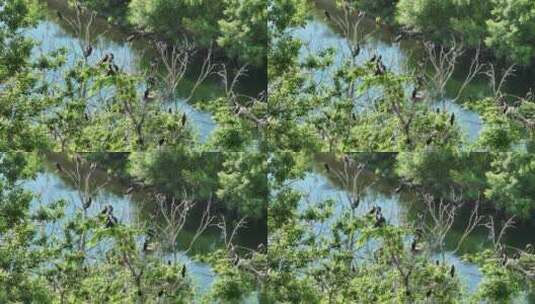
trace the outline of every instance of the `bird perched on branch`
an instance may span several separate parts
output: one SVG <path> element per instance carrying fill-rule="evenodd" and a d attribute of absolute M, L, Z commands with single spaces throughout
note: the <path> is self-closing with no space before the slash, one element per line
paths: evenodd
<path fill-rule="evenodd" d="M 93 48 L 90 44 L 86 46 L 84 50 L 84 57 L 86 58 L 90 57 L 93 51 Z"/>

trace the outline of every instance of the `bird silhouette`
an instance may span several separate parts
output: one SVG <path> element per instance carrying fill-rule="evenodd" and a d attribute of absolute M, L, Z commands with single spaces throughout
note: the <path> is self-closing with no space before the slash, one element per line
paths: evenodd
<path fill-rule="evenodd" d="M 452 265 L 450 271 L 450 276 L 453 278 L 455 275 L 455 267 L 456 266 Z"/>
<path fill-rule="evenodd" d="M 182 127 L 183 127 L 185 126 L 187 121 L 187 117 L 185 113 L 182 115 L 181 122 Z"/>
<path fill-rule="evenodd" d="M 59 11 L 57 11 L 56 14 L 59 19 L 62 20 L 64 19 L 63 14 Z"/>
<path fill-rule="evenodd" d="M 324 167 L 327 173 L 328 172 L 329 174 L 330 170 L 330 166 L 326 163 L 324 163 Z"/>
<path fill-rule="evenodd" d="M 88 209 L 91 205 L 92 201 L 92 197 L 90 195 L 87 200 L 84 202 L 83 207 L 84 209 Z"/>
<path fill-rule="evenodd" d="M 58 162 L 56 162 L 56 167 L 59 172 L 62 173 L 64 172 L 62 165 Z"/>
<path fill-rule="evenodd" d="M 455 121 L 455 115 L 453 112 L 450 117 L 450 125 L 453 126 Z"/>
<path fill-rule="evenodd" d="M 331 16 L 329 12 L 328 11 L 324 11 L 325 17 L 329 20 L 331 20 Z"/>
<path fill-rule="evenodd" d="M 84 57 L 86 58 L 90 57 L 93 51 L 93 47 L 91 45 L 87 45 L 84 50 Z"/>
<path fill-rule="evenodd" d="M 181 273 L 182 278 L 185 278 L 187 269 L 185 263 L 182 268 Z"/>

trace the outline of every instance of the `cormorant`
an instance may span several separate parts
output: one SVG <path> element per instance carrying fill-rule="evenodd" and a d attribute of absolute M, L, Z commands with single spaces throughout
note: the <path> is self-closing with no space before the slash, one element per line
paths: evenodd
<path fill-rule="evenodd" d="M 330 172 L 330 168 L 328 164 L 326 163 L 324 163 L 324 167 L 326 171 L 326 172 Z"/>
<path fill-rule="evenodd" d="M 107 219 L 106 228 L 110 228 L 116 225 L 118 222 L 117 218 L 110 212 Z"/>
<path fill-rule="evenodd" d="M 93 47 L 91 45 L 87 45 L 84 50 L 84 57 L 87 58 L 91 55 L 93 51 Z"/>
<path fill-rule="evenodd" d="M 386 222 L 386 220 L 380 211 L 378 212 L 376 212 L 376 221 L 374 225 L 375 228 L 384 226 Z"/>
<path fill-rule="evenodd" d="M 158 145 L 161 146 L 164 144 L 165 140 L 164 138 L 163 138 L 159 140 Z"/>
<path fill-rule="evenodd" d="M 173 112 L 171 108 L 169 108 L 168 111 L 169 114 L 172 114 Z"/>
<path fill-rule="evenodd" d="M 184 264 L 182 268 L 181 273 L 182 278 L 185 278 L 186 274 L 186 265 Z"/>
<path fill-rule="evenodd" d="M 455 267 L 456 266 L 452 265 L 450 271 L 450 276 L 453 278 L 455 275 Z"/>
<path fill-rule="evenodd" d="M 56 162 L 56 167 L 59 172 L 61 173 L 65 172 L 63 170 L 63 168 L 59 162 Z"/>
<path fill-rule="evenodd" d="M 90 195 L 89 197 L 83 205 L 84 210 L 85 209 L 88 209 L 91 205 L 92 201 L 92 197 Z"/>
<path fill-rule="evenodd" d="M 183 127 L 185 126 L 187 121 L 187 117 L 185 113 L 182 115 L 181 124 Z"/>
<path fill-rule="evenodd" d="M 452 125 L 452 127 L 455 121 L 455 115 L 456 114 L 452 113 L 450 119 L 450 125 Z"/>
<path fill-rule="evenodd" d="M 109 54 L 105 54 L 103 58 L 99 61 L 99 64 L 103 64 L 108 62 L 109 60 L 110 62 L 110 56 Z"/>
<path fill-rule="evenodd" d="M 354 209 L 357 209 L 360 204 L 360 196 L 358 196 L 353 202 L 351 207 Z"/>
<path fill-rule="evenodd" d="M 145 101 L 149 100 L 150 92 L 151 91 L 147 88 L 144 92 L 143 98 Z"/>
<path fill-rule="evenodd" d="M 85 120 L 89 121 L 90 119 L 89 120 L 89 116 L 85 111 L 84 116 Z"/>

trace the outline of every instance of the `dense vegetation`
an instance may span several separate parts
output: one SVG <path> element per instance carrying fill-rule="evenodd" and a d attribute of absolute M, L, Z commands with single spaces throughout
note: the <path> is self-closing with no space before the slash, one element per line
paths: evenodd
<path fill-rule="evenodd" d="M 178 201 L 156 191 L 147 204 L 152 204 L 156 211 L 146 222 L 123 221 L 108 205 L 93 206 L 97 203 L 93 199 L 106 181 L 100 182 L 92 177 L 97 166 L 79 155 L 74 156 L 70 165 L 55 164 L 56 172 L 71 180 L 79 195 L 43 204 L 34 204 L 40 199 L 40 194 L 30 192 L 21 186 L 22 179 L 32 178 L 42 163 L 42 156 L 35 154 L 3 153 L 0 160 L 0 288 L 0 301 L 4 303 L 76 303 L 80 302 L 153 303 L 188 303 L 214 300 L 231 303 L 251 296 L 251 292 L 262 289 L 264 270 L 265 243 L 257 248 L 242 248 L 236 244 L 236 235 L 243 228 L 242 217 L 247 224 L 252 215 L 223 220 L 208 212 L 202 223 L 189 223 L 190 212 L 193 202 L 203 203 L 207 201 L 192 194 L 188 195 L 190 202 L 184 198 Z M 178 259 L 178 252 L 188 249 L 177 247 L 177 235 L 183 234 L 182 217 L 188 224 L 201 227 L 206 223 L 220 226 L 225 237 L 222 245 L 209 252 L 196 258 L 212 266 L 216 276 L 211 289 L 200 295 L 191 274 L 191 266 Z M 236 201 L 248 194 L 244 191 L 234 198 L 232 193 L 225 192 L 226 187 L 232 186 L 232 176 L 242 173 L 221 169 L 226 176 L 219 187 L 229 201 Z M 260 194 L 251 197 L 256 212 L 265 212 L 266 197 L 260 198 Z M 167 222 L 158 217 L 170 216 L 179 222 Z M 162 204 L 158 202 L 167 198 L 171 200 Z M 199 228 L 200 234 L 207 228 Z"/>
<path fill-rule="evenodd" d="M 153 34 L 160 35 L 171 42 L 185 35 L 190 36 L 201 46 L 207 48 L 214 42 L 224 50 L 229 57 L 237 58 L 244 63 L 254 64 L 261 69 L 265 64 L 267 36 L 266 27 L 266 12 L 265 1 L 257 0 L 248 1 L 226 0 L 207 1 L 203 0 L 188 1 L 166 0 L 125 0 L 117 1 L 83 0 L 82 3 L 104 15 L 111 21 L 120 24 L 126 24 L 140 31 L 140 35 L 146 36 Z"/>
<path fill-rule="evenodd" d="M 535 8 L 533 1 L 525 0 L 484 0 L 480 1 L 432 0 L 415 1 L 409 0 L 381 1 L 349 0 L 359 8 L 408 31 L 424 35 L 442 43 L 447 43 L 452 35 L 458 36 L 470 46 L 475 47 L 482 43 L 492 50 L 497 56 L 522 65 L 531 65 L 535 57 L 535 50 L 532 43 L 534 37 L 535 18 L 532 13 Z"/>
<path fill-rule="evenodd" d="M 210 265 L 216 276 L 212 287 L 200 295 L 186 265 L 177 259 L 176 235 L 172 229 L 154 234 L 155 217 L 144 226 L 116 220 L 111 209 L 92 210 L 90 196 L 99 186 L 73 178 L 80 197 L 34 208 L 31 201 L 40 197 L 23 189 L 23 181 L 35 177 L 42 154 L 3 153 L 0 157 L 0 302 L 51 303 L 107 302 L 130 303 L 237 303 L 252 298 L 261 303 L 508 303 L 535 287 L 535 253 L 532 247 L 514 248 L 505 242 L 502 234 L 515 228 L 511 224 L 533 220 L 534 206 L 535 159 L 532 155 L 535 108 L 534 95 L 510 96 L 503 92 L 497 66 L 475 53 L 466 83 L 478 75 L 489 75 L 490 93 L 473 100 L 466 98 L 462 84 L 453 100 L 480 112 L 485 126 L 475 141 L 469 140 L 454 114 L 434 102 L 446 99 L 445 87 L 451 84 L 450 68 L 455 68 L 466 49 L 482 43 L 516 63 L 528 64 L 532 61 L 530 1 L 403 1 L 338 1 L 338 14 L 323 14 L 347 36 L 348 55 L 331 48 L 307 52 L 305 42 L 293 36 L 293 29 L 305 26 L 312 12 L 310 0 L 291 0 L 232 0 L 200 1 L 161 0 L 69 1 L 73 16 L 81 18 L 79 50 L 62 49 L 46 54 L 31 55 L 38 43 L 24 36 L 24 29 L 34 26 L 39 20 L 39 3 L 32 0 L 0 0 L 0 151 L 66 151 L 75 164 L 107 170 L 108 176 L 121 180 L 127 187 L 147 191 L 153 205 L 176 207 L 188 214 L 174 203 L 191 200 L 208 207 L 210 201 L 236 219 L 245 217 L 255 224 L 267 218 L 269 248 L 238 248 L 233 242 L 233 227 L 240 227 L 240 221 L 218 222 L 225 245 L 195 258 Z M 96 12 L 133 30 L 129 39 L 149 39 L 163 56 L 150 64 L 164 66 L 171 61 L 192 64 L 170 54 L 184 54 L 201 49 L 208 54 L 200 70 L 200 83 L 209 75 L 221 77 L 223 96 L 194 101 L 188 91 L 184 99 L 210 112 L 218 125 L 206 142 L 201 142 L 190 118 L 174 103 L 181 71 L 171 69 L 162 77 L 152 69 L 134 74 L 118 69 L 110 53 L 99 59 L 91 52 L 96 40 L 82 29 Z M 425 44 L 428 56 L 419 70 L 399 72 L 390 68 L 377 53 L 361 51 L 366 38 L 358 26 L 371 13 L 378 23 L 387 22 L 405 27 L 403 31 L 442 42 Z M 414 222 L 401 222 L 383 213 L 374 203 L 363 204 L 361 195 L 371 186 L 363 176 L 387 179 L 397 187 L 389 192 L 414 191 L 423 207 Z M 456 239 L 451 228 L 460 212 L 473 212 L 466 232 L 467 238 L 475 227 L 488 229 L 488 242 L 476 252 L 462 256 L 481 271 L 481 281 L 474 292 L 469 292 L 449 256 L 462 250 L 464 238 Z M 343 200 L 320 200 L 294 188 L 295 183 L 318 171 L 340 185 L 344 192 Z M 242 64 L 268 65 L 268 91 L 256 96 L 244 96 L 235 90 L 246 72 Z M 210 49 L 212 42 L 240 63 L 217 62 Z M 77 176 L 71 168 L 56 164 L 57 173 L 68 177 Z M 317 152 L 325 152 L 334 162 L 317 162 Z M 70 24 L 77 20 L 59 12 L 57 19 Z M 474 213 L 481 204 L 490 216 Z M 195 48 L 185 43 L 182 33 L 194 42 Z M 59 235 L 47 233 L 49 227 L 58 227 Z M 60 79 L 52 82 L 45 75 L 56 74 Z M 446 67 L 431 67 L 438 62 L 445 62 Z M 75 206 L 73 215 L 64 211 Z M 100 152 L 79 155 L 73 152 Z"/>

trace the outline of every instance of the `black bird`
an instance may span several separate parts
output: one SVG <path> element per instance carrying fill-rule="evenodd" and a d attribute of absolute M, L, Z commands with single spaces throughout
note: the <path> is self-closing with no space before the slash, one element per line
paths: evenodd
<path fill-rule="evenodd" d="M 416 88 L 415 88 L 412 93 L 412 100 L 416 102 L 417 101 L 419 101 L 423 99 L 423 93 L 421 92 Z"/>
<path fill-rule="evenodd" d="M 171 108 L 169 108 L 168 111 L 169 114 L 172 114 L 173 112 Z"/>
<path fill-rule="evenodd" d="M 376 212 L 376 221 L 374 225 L 375 228 L 384 226 L 386 224 L 386 220 L 380 211 L 378 212 Z"/>
<path fill-rule="evenodd" d="M 432 143 L 433 139 L 433 137 L 429 137 L 426 142 L 426 145 L 430 145 Z"/>
<path fill-rule="evenodd" d="M 62 165 L 58 162 L 56 162 L 56 167 L 59 172 L 62 173 L 64 172 Z"/>
<path fill-rule="evenodd" d="M 355 113 L 352 113 L 352 118 L 353 120 L 357 120 Z"/>
<path fill-rule="evenodd" d="M 146 102 L 149 98 L 150 94 L 150 90 L 147 88 L 144 92 L 143 98 Z"/>
<path fill-rule="evenodd" d="M 93 51 L 93 47 L 91 45 L 87 45 L 84 50 L 84 57 L 87 58 L 91 55 Z"/>
<path fill-rule="evenodd" d="M 354 57 L 360 56 L 359 55 L 361 51 L 361 48 L 359 44 L 357 44 L 357 46 L 355 50 L 354 51 L 354 55 L 353 53 Z"/>
<path fill-rule="evenodd" d="M 375 62 L 377 60 L 377 56 L 375 53 L 372 58 L 371 57 L 370 62 Z"/>
<path fill-rule="evenodd" d="M 89 120 L 89 115 L 86 113 L 84 113 L 84 116 L 85 120 L 89 121 L 90 119 Z"/>
<path fill-rule="evenodd" d="M 187 121 L 187 117 L 185 113 L 182 115 L 181 123 L 183 127 L 185 126 Z"/>
<path fill-rule="evenodd" d="M 328 164 L 326 163 L 324 163 L 324 167 L 326 171 L 326 172 L 330 172 L 330 168 Z"/>
<path fill-rule="evenodd" d="M 233 265 L 236 266 L 239 264 L 240 260 L 240 259 L 239 257 L 236 253 L 233 261 Z"/>
<path fill-rule="evenodd" d="M 438 260 L 435 261 L 436 266 L 439 266 L 440 265 L 440 261 Z"/>
<path fill-rule="evenodd" d="M 148 250 L 149 244 L 148 239 L 145 239 L 144 243 L 143 244 L 143 252 L 147 252 Z"/>
<path fill-rule="evenodd" d="M 435 110 L 438 115 L 440 112 L 440 108 L 436 108 L 436 110 Z"/>
<path fill-rule="evenodd" d="M 88 209 L 91 205 L 92 201 L 92 197 L 90 195 L 89 197 L 83 205 L 84 210 L 85 209 Z"/>
<path fill-rule="evenodd" d="M 106 228 L 110 228 L 115 226 L 118 222 L 117 218 L 112 214 L 110 213 L 108 216 L 106 226 Z"/>
<path fill-rule="evenodd" d="M 101 214 L 106 215 L 108 215 L 112 213 L 113 211 L 113 207 L 111 205 L 107 205 L 102 209 Z"/>
<path fill-rule="evenodd" d="M 331 20 L 331 16 L 329 12 L 328 11 L 324 11 L 325 15 L 325 17 L 329 20 Z"/>
<path fill-rule="evenodd" d="M 450 119 L 450 125 L 452 125 L 452 127 L 455 121 L 455 115 L 456 114 L 452 113 Z"/>
<path fill-rule="evenodd" d="M 186 274 L 186 265 L 184 264 L 182 268 L 181 273 L 182 278 L 185 278 Z"/>
<path fill-rule="evenodd" d="M 450 271 L 450 276 L 453 278 L 455 275 L 455 267 L 456 266 L 452 265 Z"/>
<path fill-rule="evenodd" d="M 167 266 L 168 264 L 170 267 L 171 263 L 171 260 L 168 260 L 167 262 Z"/>
<path fill-rule="evenodd" d="M 119 70 L 118 66 L 115 64 L 109 64 L 108 66 L 108 70 L 107 75 L 110 76 L 117 74 Z"/>
<path fill-rule="evenodd" d="M 165 143 L 165 139 L 163 138 L 159 140 L 158 145 L 161 146 Z"/>
<path fill-rule="evenodd" d="M 360 197 L 357 197 L 353 202 L 351 207 L 354 209 L 357 209 L 360 204 Z"/>
<path fill-rule="evenodd" d="M 109 54 L 105 54 L 103 58 L 99 61 L 99 64 L 109 63 L 107 62 L 110 61 L 110 56 Z"/>
<path fill-rule="evenodd" d="M 56 12 L 58 18 L 61 20 L 65 19 L 64 18 L 61 12 L 59 11 Z"/>

